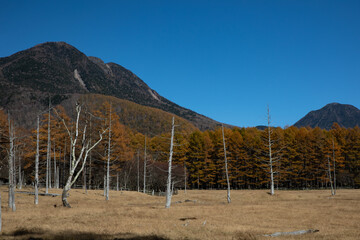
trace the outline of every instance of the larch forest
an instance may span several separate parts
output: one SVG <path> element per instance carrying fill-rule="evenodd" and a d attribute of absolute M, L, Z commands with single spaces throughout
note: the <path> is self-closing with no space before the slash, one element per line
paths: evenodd
<path fill-rule="evenodd" d="M 119 122 L 119 116 L 110 110 L 111 103 L 107 102 L 93 112 L 87 111 L 85 106 L 78 123 L 66 114 L 63 108 L 57 107 L 39 114 L 40 121 L 38 142 L 36 129 L 24 129 L 13 124 L 10 113 L 0 112 L 1 163 L 3 167 L 1 172 L 3 181 L 10 179 L 9 188 L 17 187 L 21 189 L 24 185 L 33 186 L 35 181 L 35 165 L 37 142 L 39 150 L 38 182 L 39 187 L 60 188 L 64 187 L 73 167 L 70 163 L 73 158 L 79 158 L 78 164 L 83 169 L 74 183 L 74 187 L 88 189 L 118 189 L 150 192 L 165 192 L 166 188 L 171 131 L 159 135 L 147 136 L 125 126 Z M 338 187 L 355 188 L 360 187 L 360 127 L 342 128 L 335 123 L 331 129 L 287 127 L 283 129 L 270 127 L 264 130 L 253 128 L 224 128 L 223 133 L 221 126 L 214 130 L 200 131 L 176 130 L 174 134 L 174 147 L 172 159 L 172 173 L 173 189 L 227 189 L 227 183 L 224 162 L 224 151 L 227 151 L 227 160 L 230 189 L 270 189 L 269 159 L 268 140 L 272 139 L 272 151 L 274 175 L 273 180 L 275 189 L 311 189 L 328 188 L 333 184 Z M 88 152 L 87 161 L 84 163 L 84 138 L 94 147 Z M 76 133 L 79 143 L 71 143 Z M 101 141 L 94 145 L 101 133 Z"/>

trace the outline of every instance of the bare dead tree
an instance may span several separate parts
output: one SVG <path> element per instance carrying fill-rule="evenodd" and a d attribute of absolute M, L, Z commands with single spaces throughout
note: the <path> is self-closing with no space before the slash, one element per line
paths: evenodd
<path fill-rule="evenodd" d="M 53 166 L 54 170 L 54 177 L 53 175 L 54 182 L 53 180 L 54 186 L 53 184 L 54 188 L 58 188 L 56 184 L 57 172 L 57 168 L 56 153 L 56 143 L 54 139 L 54 159 L 53 157 L 54 164 L 54 168 Z"/>
<path fill-rule="evenodd" d="M 225 170 L 227 182 L 227 199 L 228 203 L 231 203 L 230 190 L 230 186 L 228 170 L 228 164 L 226 151 L 226 147 L 224 133 L 224 128 L 222 124 L 222 130 L 223 144 L 224 150 L 225 166 Z"/>
<path fill-rule="evenodd" d="M 57 189 L 60 188 L 60 176 L 61 160 L 62 149 L 63 148 L 59 147 L 59 162 L 57 166 L 56 177 L 56 187 Z"/>
<path fill-rule="evenodd" d="M 328 159 L 327 163 L 328 161 L 328 174 L 331 187 L 331 195 L 335 195 L 334 189 L 333 185 L 331 171 L 330 162 L 330 158 L 328 155 L 327 161 Z"/>
<path fill-rule="evenodd" d="M 17 146 L 14 141 L 13 152 L 13 161 L 12 159 L 13 165 L 13 183 L 14 189 L 16 188 L 17 184 L 16 179 L 17 181 L 16 176 L 16 170 L 17 172 L 16 165 L 16 158 L 17 150 Z M 15 129 L 13 129 L 13 134 L 14 140 L 15 142 Z"/>
<path fill-rule="evenodd" d="M 64 182 L 65 177 L 64 179 L 65 174 L 66 162 L 67 146 L 67 138 L 65 137 L 64 149 L 63 160 L 63 167 L 62 171 L 61 184 L 62 188 L 65 185 Z"/>
<path fill-rule="evenodd" d="M 172 164 L 173 148 L 174 142 L 173 144 L 174 134 L 174 127 L 175 129 L 174 120 L 174 116 L 172 119 L 171 142 L 170 149 L 168 164 L 168 173 L 167 182 L 166 199 L 166 203 L 165 208 L 170 208 L 171 202 L 172 193 L 171 188 L 171 178 Z"/>
<path fill-rule="evenodd" d="M 105 198 L 107 193 L 106 182 L 107 181 L 106 174 L 106 167 L 105 167 L 106 165 L 104 161 L 103 173 L 104 171 L 103 180 L 104 178 L 103 183 L 103 187 L 104 193 L 103 191 L 103 195 Z"/>
<path fill-rule="evenodd" d="M 39 120 L 39 114 L 37 117 L 37 132 L 36 143 L 37 141 L 36 149 L 35 166 L 35 180 L 34 185 L 35 189 L 34 204 L 37 205 L 38 203 L 38 191 L 39 173 Z"/>
<path fill-rule="evenodd" d="M 21 154 L 19 151 L 18 162 L 18 183 L 19 189 L 22 189 L 23 179 L 22 175 L 21 160 Z"/>
<path fill-rule="evenodd" d="M 109 191 L 110 173 L 110 167 L 111 149 L 111 129 L 112 125 L 111 121 L 112 121 L 111 117 L 112 111 L 111 107 L 112 107 L 110 102 L 109 119 L 109 126 L 108 133 L 109 131 L 108 142 L 108 147 L 107 164 L 106 182 L 106 199 L 108 202 L 109 198 Z"/>
<path fill-rule="evenodd" d="M 1 192 L 0 194 L 0 233 L 2 230 L 2 220 L 1 207 Z"/>
<path fill-rule="evenodd" d="M 267 112 L 268 128 L 268 141 L 269 157 L 269 161 L 270 179 L 270 183 L 271 185 L 270 190 L 270 194 L 273 195 L 274 195 L 274 175 L 273 166 L 272 149 L 272 145 L 273 143 L 271 139 L 271 135 L 270 118 L 270 111 L 268 106 Z"/>
<path fill-rule="evenodd" d="M 139 163 L 139 149 L 137 152 L 137 191 L 140 192 L 140 178 Z"/>
<path fill-rule="evenodd" d="M 46 188 L 45 192 L 48 193 L 49 186 L 51 189 L 51 179 L 50 174 L 51 174 L 49 170 L 49 166 L 51 162 L 51 158 L 50 160 L 51 154 L 51 138 L 50 117 L 51 103 L 50 98 L 49 96 L 49 100 L 48 117 L 48 135 L 47 150 L 47 154 L 46 171 Z"/>
<path fill-rule="evenodd" d="M 56 179 L 56 188 L 58 189 L 60 186 L 60 162 L 58 168 L 57 166 Z"/>
<path fill-rule="evenodd" d="M 51 189 L 53 185 L 52 184 L 52 166 L 51 151 L 51 144 L 50 146 L 50 156 L 48 168 L 48 175 L 49 185 L 49 189 Z"/>
<path fill-rule="evenodd" d="M 62 200 L 63 206 L 67 207 L 71 207 L 67 200 L 68 193 L 73 185 L 76 181 L 83 170 L 90 152 L 95 147 L 101 142 L 103 138 L 103 134 L 108 130 L 106 129 L 99 133 L 99 139 L 94 144 L 90 144 L 87 134 L 87 122 L 85 122 L 82 132 L 80 133 L 80 117 L 82 109 L 81 105 L 77 103 L 76 110 L 75 131 L 74 135 L 71 133 L 64 119 L 57 114 L 63 123 L 68 133 L 71 145 L 71 155 L 72 155 L 70 164 L 71 168 L 69 175 L 63 190 L 62 196 Z M 76 155 L 76 148 L 78 147 L 80 152 Z M 81 166 L 78 165 L 82 160 Z M 81 133 L 82 135 L 81 140 L 80 137 Z M 81 144 L 78 142 L 81 141 Z"/>
<path fill-rule="evenodd" d="M 91 189 L 92 187 L 91 181 L 92 175 L 92 152 L 90 152 L 89 155 L 89 173 L 88 188 Z M 92 143 L 92 115 L 90 115 L 90 121 L 89 125 L 90 129 L 90 146 Z"/>
<path fill-rule="evenodd" d="M 336 168 L 335 153 L 335 147 L 334 138 L 332 138 L 332 146 L 333 162 L 333 170 L 334 182 L 334 186 L 333 195 L 336 195 Z"/>
<path fill-rule="evenodd" d="M 8 164 L 9 166 L 9 185 L 8 204 L 10 209 L 11 207 L 12 211 L 16 211 L 15 200 L 14 172 L 14 164 L 13 166 L 14 158 L 14 138 L 15 140 L 14 131 L 14 126 L 10 118 L 10 114 L 8 114 L 9 134 L 9 143 L 10 141 L 9 150 Z"/>
<path fill-rule="evenodd" d="M 187 191 L 187 172 L 186 163 L 184 160 L 184 192 L 186 195 Z"/>
<path fill-rule="evenodd" d="M 146 178 L 147 170 L 146 172 L 147 160 L 146 145 L 146 136 L 145 134 L 144 150 L 144 167 L 143 182 L 143 193 L 146 193 Z"/>
<path fill-rule="evenodd" d="M 119 172 L 117 172 L 116 179 L 116 191 L 119 191 Z"/>

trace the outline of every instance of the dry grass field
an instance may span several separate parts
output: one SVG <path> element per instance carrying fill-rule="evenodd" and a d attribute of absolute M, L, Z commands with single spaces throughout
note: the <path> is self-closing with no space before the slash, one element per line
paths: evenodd
<path fill-rule="evenodd" d="M 33 201 L 34 196 L 20 193 L 16 194 L 16 212 L 10 211 L 7 206 L 7 195 L 6 188 L 2 187 L 1 191 L 2 203 L 2 231 L 0 239 L 275 239 L 360 239 L 360 190 L 338 190 L 336 197 L 330 197 L 330 190 L 292 191 L 276 191 L 276 196 L 269 196 L 265 190 L 233 190 L 231 194 L 232 204 L 226 204 L 226 191 L 208 190 L 192 190 L 184 194 L 182 190 L 173 199 L 171 209 L 164 209 L 165 197 L 151 196 L 136 192 L 110 192 L 110 199 L 107 203 L 103 196 L 103 191 L 89 191 L 86 195 L 83 190 L 71 190 L 69 199 L 72 209 L 61 207 L 61 201 L 60 197 L 39 196 L 39 206 L 34 206 Z M 316 229 L 320 232 L 296 236 L 266 237 L 262 235 L 277 232 L 286 232 L 306 229 Z M 61 190 L 52 190 L 51 193 L 61 193 Z M 184 202 L 188 199 L 194 201 Z"/>

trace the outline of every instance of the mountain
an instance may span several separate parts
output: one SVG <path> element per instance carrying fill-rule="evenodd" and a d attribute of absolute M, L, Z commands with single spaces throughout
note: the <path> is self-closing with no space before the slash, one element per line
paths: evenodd
<path fill-rule="evenodd" d="M 47 42 L 14 54 L 8 57 L 0 58 L 0 106 L 12 112 L 18 116 L 20 122 L 26 126 L 28 119 L 32 119 L 36 112 L 47 107 L 48 96 L 51 95 L 52 103 L 56 105 L 80 95 L 99 94 L 106 96 L 110 96 L 130 101 L 141 105 L 159 109 L 178 116 L 188 121 L 196 127 L 202 130 L 215 128 L 219 123 L 207 117 L 180 106 L 161 96 L 133 73 L 129 70 L 115 63 L 104 63 L 101 59 L 94 57 L 89 57 L 72 46 L 64 42 Z"/>
<path fill-rule="evenodd" d="M 262 131 L 268 128 L 268 126 L 262 125 L 257 125 L 259 126 L 255 126 L 255 128 Z M 271 126 L 270 125 L 270 127 L 271 127 Z"/>
<path fill-rule="evenodd" d="M 315 127 L 319 127 L 323 129 L 330 129 L 335 122 L 339 124 L 342 127 L 348 128 L 352 128 L 356 126 L 360 126 L 360 110 L 357 108 L 351 105 L 336 103 L 331 103 L 321 108 L 321 109 L 309 112 L 307 115 L 294 124 L 294 126 L 299 127 L 304 127 L 309 126 L 313 128 Z"/>

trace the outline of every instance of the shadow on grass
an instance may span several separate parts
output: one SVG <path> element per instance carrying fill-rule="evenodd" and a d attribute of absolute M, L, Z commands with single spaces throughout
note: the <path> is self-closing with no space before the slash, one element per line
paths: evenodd
<path fill-rule="evenodd" d="M 167 240 L 169 239 L 160 236 L 154 235 L 145 236 L 128 233 L 122 233 L 113 235 L 90 233 L 78 232 L 70 231 L 66 231 L 58 233 L 48 233 L 41 229 L 30 229 L 22 228 L 18 229 L 11 233 L 3 233 L 0 237 L 2 239 L 7 237 L 12 239 L 31 240 Z"/>
<path fill-rule="evenodd" d="M 35 228 L 33 229 L 32 229 L 21 228 L 16 230 L 12 233 L 8 234 L 3 234 L 6 236 L 22 236 L 32 234 L 42 234 L 44 233 L 43 230 Z"/>

